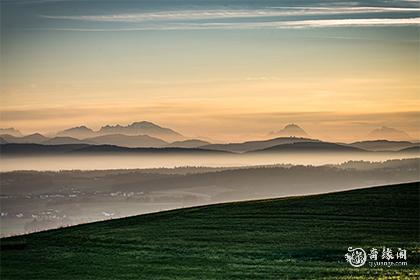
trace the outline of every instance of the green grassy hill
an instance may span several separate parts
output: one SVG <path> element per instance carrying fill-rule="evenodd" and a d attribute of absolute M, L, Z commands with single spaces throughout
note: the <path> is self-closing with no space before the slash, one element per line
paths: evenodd
<path fill-rule="evenodd" d="M 1 240 L 1 279 L 243 279 L 297 279 L 342 278 L 346 279 L 392 277 L 411 279 L 420 277 L 419 262 L 420 247 L 419 226 L 419 183 L 411 183 L 312 196 L 230 203 L 184 209 L 83 225 Z M 361 268 L 352 268 L 343 257 L 349 246 L 369 249 L 386 247 L 407 249 L 408 267 L 387 267 L 373 268 L 366 265 Z"/>

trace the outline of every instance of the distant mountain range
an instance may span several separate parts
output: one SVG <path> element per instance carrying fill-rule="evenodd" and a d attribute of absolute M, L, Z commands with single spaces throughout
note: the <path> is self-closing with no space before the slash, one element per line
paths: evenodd
<path fill-rule="evenodd" d="M 21 132 L 18 130 L 14 128 L 0 128 L 0 135 L 2 134 L 6 134 L 11 135 L 16 137 L 20 137 L 23 136 Z"/>
<path fill-rule="evenodd" d="M 305 138 L 309 137 L 305 130 L 302 129 L 302 128 L 295 124 L 288 124 L 282 129 L 278 131 L 269 132 L 271 133 L 269 134 L 275 136 L 280 137 L 301 137 Z"/>
<path fill-rule="evenodd" d="M 222 144 L 214 144 L 198 139 L 189 139 L 174 130 L 157 125 L 147 121 L 140 121 L 125 126 L 121 125 L 106 125 L 96 131 L 85 126 L 74 127 L 58 132 L 56 137 L 49 138 L 38 133 L 22 136 L 20 132 L 14 128 L 0 129 L 0 132 L 9 132 L 0 134 L 0 144 L 14 143 L 21 144 L 64 145 L 106 145 L 130 148 L 182 148 L 191 149 L 198 148 L 207 150 L 231 152 L 236 153 L 257 152 L 296 150 L 311 150 L 359 151 L 363 150 L 370 151 L 399 151 L 407 148 L 411 151 L 417 151 L 409 148 L 419 146 L 419 144 L 408 141 L 381 140 L 387 138 L 405 138 L 410 137 L 405 132 L 387 127 L 382 127 L 371 132 L 369 137 L 378 137 L 378 139 L 351 143 L 329 143 L 309 138 L 307 133 L 302 128 L 295 124 L 288 124 L 281 130 L 270 134 L 275 135 L 288 135 L 264 140 Z M 307 136 L 302 137 L 297 135 Z"/>
<path fill-rule="evenodd" d="M 64 130 L 57 133 L 57 136 L 68 137 L 76 138 L 78 139 L 82 139 L 96 136 L 97 134 L 96 132 L 89 128 L 85 126 L 78 126 L 80 127 L 75 127 Z"/>
<path fill-rule="evenodd" d="M 118 125 L 112 126 L 108 125 L 101 128 L 98 133 L 102 135 L 107 134 L 115 134 L 136 135 L 147 135 L 159 138 L 169 142 L 176 141 L 184 140 L 187 138 L 175 131 L 171 129 L 162 127 L 150 122 L 144 121 L 139 122 L 135 122 L 129 125 L 125 126 Z"/>
<path fill-rule="evenodd" d="M 395 141 L 410 140 L 412 139 L 407 133 L 401 130 L 397 130 L 397 129 L 384 126 L 383 127 L 376 129 L 372 131 L 367 135 L 367 139 L 372 140 L 391 140 Z"/>
<path fill-rule="evenodd" d="M 0 135 L 1 139 L 8 143 L 31 143 L 40 144 L 50 139 L 38 133 L 37 133 L 29 135 L 20 137 L 14 136 L 8 134 L 4 134 Z"/>
<path fill-rule="evenodd" d="M 186 140 L 186 137 L 177 132 L 173 130 L 168 128 L 162 127 L 151 122 L 145 121 L 141 121 L 139 122 L 135 122 L 130 125 L 124 126 L 118 124 L 113 126 L 112 125 L 108 125 L 101 127 L 97 132 L 85 126 L 74 127 L 58 132 L 56 136 L 63 136 L 76 138 L 81 140 L 82 139 L 91 138 L 106 135 L 124 135 L 133 136 L 146 135 L 152 137 L 158 138 L 167 142 Z"/>
<path fill-rule="evenodd" d="M 19 144 L 24 144 L 22 143 L 31 144 L 56 145 L 88 144 L 91 145 L 112 145 L 133 148 L 147 148 L 149 147 L 154 148 L 169 147 L 180 148 L 196 148 L 201 146 L 211 144 L 208 142 L 196 139 L 193 139 L 169 143 L 160 139 L 146 135 L 134 135 L 110 134 L 83 139 L 79 139 L 67 136 L 59 136 L 51 138 L 46 137 L 40 134 L 34 134 L 21 137 L 16 137 L 8 134 L 0 135 L 0 144 L 12 143 Z"/>

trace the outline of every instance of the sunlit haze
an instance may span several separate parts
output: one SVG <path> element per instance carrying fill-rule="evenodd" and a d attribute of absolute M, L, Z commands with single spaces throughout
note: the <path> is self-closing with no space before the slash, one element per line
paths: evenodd
<path fill-rule="evenodd" d="M 371 1 L 330 3 L 325 1 L 283 1 L 280 7 L 276 1 L 242 1 L 178 1 L 174 2 L 148 1 L 1 1 L 1 127 L 14 127 L 25 133 L 41 132 L 47 135 L 66 128 L 82 125 L 97 129 L 106 124 L 128 124 L 134 121 L 146 120 L 174 129 L 186 136 L 226 141 L 237 141 L 267 138 L 270 131 L 278 130 L 290 123 L 297 123 L 314 138 L 329 140 L 350 141 L 362 139 L 372 130 L 385 125 L 406 131 L 413 139 L 420 139 L 419 122 L 419 4 L 415 1 Z"/>

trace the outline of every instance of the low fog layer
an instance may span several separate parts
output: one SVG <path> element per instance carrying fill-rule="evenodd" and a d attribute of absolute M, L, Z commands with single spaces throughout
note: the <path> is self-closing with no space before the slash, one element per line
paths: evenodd
<path fill-rule="evenodd" d="M 43 172 L 31 171 L 1 172 L 1 235 L 5 236 L 100 220 L 184 207 L 231 201 L 313 194 L 344 190 L 370 186 L 407 182 L 420 181 L 420 159 L 416 159 L 394 160 L 376 163 L 355 161 L 337 165 L 310 166 L 296 165 L 284 165 L 249 167 L 202 167 L 167 168 L 130 170 L 126 169 L 111 170 Z M 79 167 L 82 163 L 89 169 L 87 161 L 77 158 Z M 56 165 L 63 164 L 57 159 Z M 37 165 L 35 159 L 33 165 Z"/>
<path fill-rule="evenodd" d="M 223 153 L 209 154 L 201 153 L 193 154 L 189 153 L 165 154 L 133 154 L 73 155 L 47 156 L 49 155 L 29 156 L 2 156 L 0 163 L 0 171 L 29 170 L 45 171 L 50 170 L 81 170 L 124 169 L 147 168 L 171 168 L 179 166 L 226 167 L 263 165 L 284 164 L 294 164 L 313 165 L 336 164 L 342 163 L 350 160 L 381 161 L 392 159 L 412 158 L 420 156 L 416 149 L 414 153 L 384 152 L 348 153 L 344 152 L 336 153 L 331 152 L 315 153 L 257 153 L 237 154 Z"/>

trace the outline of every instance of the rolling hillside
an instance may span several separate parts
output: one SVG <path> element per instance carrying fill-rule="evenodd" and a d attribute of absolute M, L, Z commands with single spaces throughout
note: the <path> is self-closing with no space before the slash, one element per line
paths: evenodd
<path fill-rule="evenodd" d="M 172 143 L 167 144 L 166 147 L 170 147 L 187 148 L 196 148 L 201 147 L 205 145 L 210 145 L 210 143 L 209 142 L 197 139 L 190 139 L 188 140 L 180 141 L 176 141 Z"/>
<path fill-rule="evenodd" d="M 311 153 L 322 152 L 336 152 L 334 153 L 341 152 L 368 152 L 359 148 L 341 145 L 333 143 L 321 142 L 297 142 L 294 143 L 278 145 L 271 147 L 265 149 L 252 151 L 251 153 L 264 153 L 281 152 L 285 153 L 290 152 L 296 153 L 297 152 L 304 153 L 313 152 Z"/>
<path fill-rule="evenodd" d="M 407 141 L 400 141 L 378 140 L 374 140 L 372 141 L 363 141 L 355 142 L 350 144 L 346 144 L 349 146 L 367 150 L 372 151 L 398 151 L 402 149 L 411 147 L 416 146 L 416 143 L 414 143 Z"/>
<path fill-rule="evenodd" d="M 33 134 L 20 137 L 12 136 L 13 135 L 4 134 L 0 135 L 0 137 L 8 143 L 17 143 L 36 144 L 40 144 L 50 139 L 38 133 L 37 133 Z"/>
<path fill-rule="evenodd" d="M 168 143 L 160 139 L 146 135 L 135 135 L 113 134 L 108 134 L 99 136 L 85 139 L 94 143 L 104 145 L 113 145 L 123 147 L 133 148 L 140 147 L 160 147 L 166 145 Z"/>
<path fill-rule="evenodd" d="M 14 156 L 22 156 L 35 155 L 39 154 L 46 155 L 67 154 L 85 147 L 91 147 L 87 144 L 77 144 L 55 145 L 29 144 L 30 143 L 7 143 L 1 145 L 0 155 L 5 156 L 13 155 Z"/>
<path fill-rule="evenodd" d="M 111 154 L 140 154 L 138 153 L 151 154 L 161 153 L 170 154 L 184 153 L 193 154 L 223 154 L 228 152 L 212 150 L 208 150 L 199 148 L 175 148 L 170 147 L 154 148 L 145 148 L 147 147 L 133 148 L 110 145 L 99 145 L 77 144 L 53 145 L 32 144 L 22 143 L 17 144 L 11 143 L 5 143 L 1 144 L 0 155 L 4 156 L 31 155 L 66 155 L 75 154 L 79 155 L 84 154 L 102 154 L 106 153 Z"/>
<path fill-rule="evenodd" d="M 199 147 L 201 148 L 213 150 L 227 151 L 240 153 L 264 149 L 272 147 L 279 145 L 296 143 L 303 142 L 319 142 L 319 140 L 315 140 L 306 138 L 290 137 L 280 137 L 266 140 L 256 141 L 249 141 L 241 143 L 217 144 L 211 144 Z"/>
<path fill-rule="evenodd" d="M 420 276 L 417 265 L 419 261 L 419 182 L 399 185 L 369 188 L 321 195 L 222 204 L 183 209 L 83 225 L 1 240 L 1 279 L 281 279 L 290 278 L 295 279 L 316 278 L 345 279 L 391 277 L 416 278 Z M 348 247 L 377 248 L 406 248 L 408 266 L 371 268 L 367 265 L 360 268 L 353 268 L 344 259 Z"/>
<path fill-rule="evenodd" d="M 64 136 L 59 136 L 52 138 L 41 143 L 41 144 L 46 145 L 63 145 L 82 144 L 95 144 L 94 142 L 87 140 L 89 139 L 80 140 L 76 138 Z"/>
<path fill-rule="evenodd" d="M 415 146 L 411 147 L 405 148 L 399 151 L 399 152 L 406 153 L 420 153 L 420 146 Z"/>

